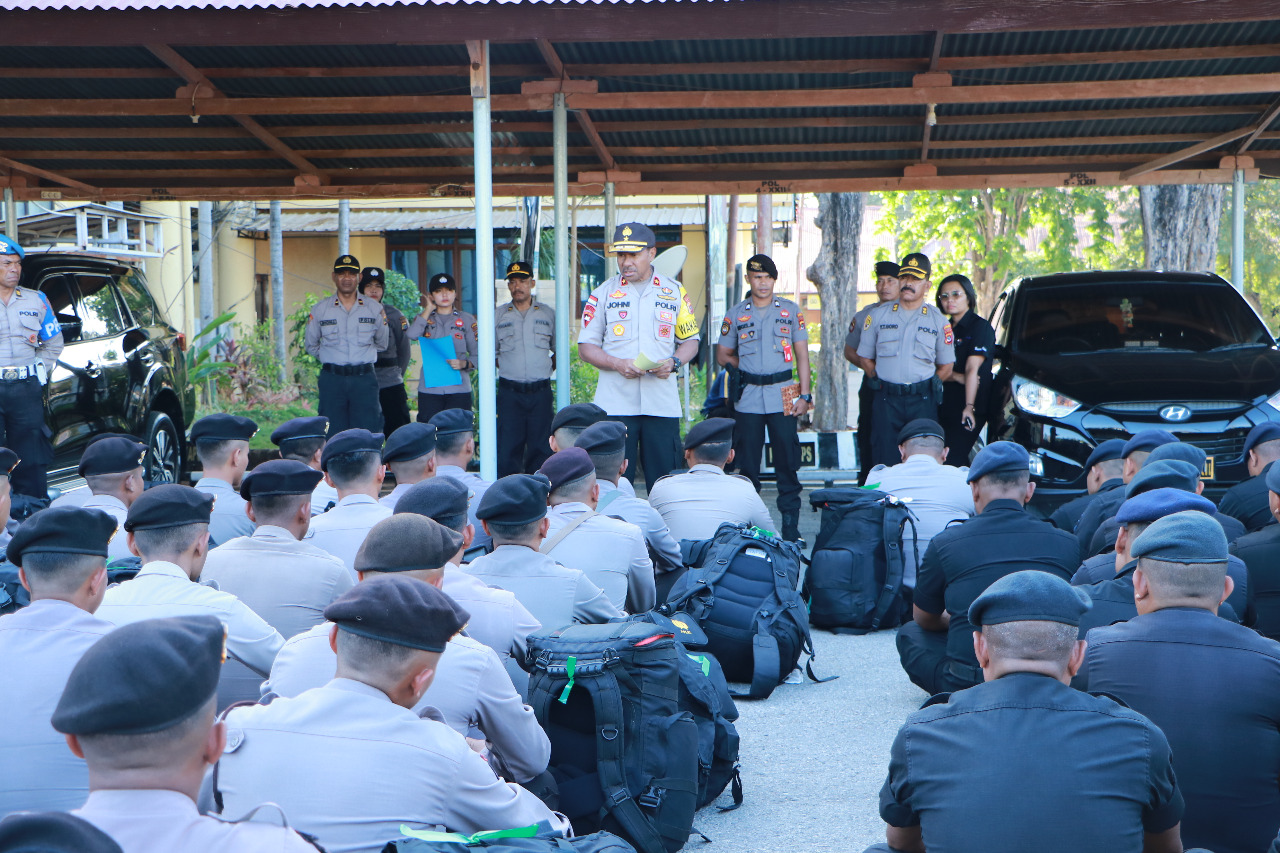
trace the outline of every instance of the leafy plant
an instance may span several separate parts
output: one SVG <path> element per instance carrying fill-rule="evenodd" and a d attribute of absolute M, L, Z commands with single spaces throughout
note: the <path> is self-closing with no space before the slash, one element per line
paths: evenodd
<path fill-rule="evenodd" d="M 312 308 L 323 298 L 323 294 L 315 293 L 307 293 L 300 302 L 295 303 L 294 311 L 287 316 L 287 327 L 289 356 L 293 366 L 293 378 L 296 385 L 308 396 L 316 392 L 321 363 L 305 350 L 305 335 L 306 325 Z"/>
<path fill-rule="evenodd" d="M 185 360 L 188 379 L 193 385 L 202 386 L 211 381 L 215 381 L 230 370 L 232 366 L 228 361 L 216 359 L 219 346 L 224 340 L 227 334 L 220 329 L 235 316 L 233 312 L 228 312 L 216 318 L 192 336 L 185 353 Z"/>
<path fill-rule="evenodd" d="M 411 279 L 399 272 L 388 269 L 385 273 L 385 287 L 383 301 L 400 310 L 410 322 L 422 311 L 421 294 L 417 284 Z"/>
<path fill-rule="evenodd" d="M 269 406 L 282 405 L 299 399 L 299 390 L 294 383 L 281 380 L 280 361 L 276 353 L 270 320 L 253 326 L 237 325 L 234 336 L 226 338 L 221 345 L 223 356 L 230 367 L 221 381 L 226 388 L 231 401 L 246 406 Z"/>

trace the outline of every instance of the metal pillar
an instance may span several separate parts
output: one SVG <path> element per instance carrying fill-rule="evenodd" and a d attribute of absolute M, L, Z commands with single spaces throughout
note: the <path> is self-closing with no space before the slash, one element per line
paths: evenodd
<path fill-rule="evenodd" d="M 273 332 L 276 356 L 279 362 L 280 381 L 285 381 L 286 346 L 285 341 L 284 272 L 281 204 L 279 200 L 272 200 L 270 204 L 269 243 L 271 279 Z"/>
<path fill-rule="evenodd" d="M 604 189 L 605 223 L 604 239 L 606 246 L 613 240 L 614 231 L 617 225 L 617 217 L 615 187 L 614 181 L 605 182 Z"/>
<path fill-rule="evenodd" d="M 569 405 L 571 388 L 570 369 L 570 318 L 574 310 L 570 303 L 568 219 L 567 113 L 565 95 L 557 92 L 553 97 L 553 173 L 554 207 L 556 344 L 556 409 Z"/>
<path fill-rule="evenodd" d="M 495 282 L 492 213 L 493 197 L 489 49 L 489 41 L 479 43 L 479 69 L 473 67 L 472 73 L 474 173 L 476 221 L 475 230 L 478 338 L 479 358 L 479 437 L 481 456 L 481 477 L 487 480 L 496 480 L 496 358 L 494 332 L 495 302 Z"/>
<path fill-rule="evenodd" d="M 756 253 L 771 256 L 773 251 L 773 214 L 772 193 L 758 193 L 756 200 L 756 220 L 755 237 Z"/>
<path fill-rule="evenodd" d="M 197 205 L 199 257 L 198 261 L 200 296 L 200 328 L 205 329 L 214 317 L 214 299 L 213 290 L 214 286 L 213 259 L 213 202 L 201 201 Z"/>
<path fill-rule="evenodd" d="M 1243 170 L 1235 169 L 1233 179 L 1233 207 L 1232 228 L 1231 279 L 1237 290 L 1244 292 L 1244 243 L 1245 199 L 1245 174 Z"/>
<path fill-rule="evenodd" d="M 5 235 L 18 242 L 18 235 L 16 209 L 16 204 L 12 188 L 6 187 L 4 191 L 5 223 Z"/>
<path fill-rule="evenodd" d="M 338 213 L 338 255 L 345 255 L 350 253 L 350 204 L 349 199 L 344 198 L 339 200 Z"/>

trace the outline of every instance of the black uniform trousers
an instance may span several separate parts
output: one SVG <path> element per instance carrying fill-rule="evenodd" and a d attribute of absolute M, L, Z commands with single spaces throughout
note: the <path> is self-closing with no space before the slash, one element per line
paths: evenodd
<path fill-rule="evenodd" d="M 523 383 L 498 378 L 497 415 L 498 477 L 521 473 L 534 473 L 549 456 L 551 452 L 548 440 L 554 415 L 554 404 L 550 381 Z"/>
<path fill-rule="evenodd" d="M 678 417 L 640 416 L 610 416 L 609 420 L 616 420 L 628 426 L 625 447 L 626 458 L 629 462 L 625 476 L 634 484 L 638 463 L 643 469 L 647 489 L 651 490 L 657 480 L 679 467 L 680 461 L 678 450 L 680 442 Z"/>
<path fill-rule="evenodd" d="M 418 410 L 416 420 L 423 423 L 429 422 L 430 418 L 442 411 L 456 408 L 470 410 L 474 407 L 471 392 L 436 395 L 417 393 Z"/>
<path fill-rule="evenodd" d="M 0 444 L 18 454 L 20 462 L 10 476 L 12 492 L 44 499 L 48 498 L 47 469 L 53 458 L 52 446 L 50 440 L 51 432 L 45 421 L 43 389 L 37 378 L 32 377 L 20 380 L 0 380 Z"/>
<path fill-rule="evenodd" d="M 390 436 L 396 429 L 409 423 L 411 419 L 406 388 L 402 382 L 395 385 L 379 389 L 379 396 L 382 412 L 383 424 L 382 431 L 385 436 Z"/>
<path fill-rule="evenodd" d="M 983 677 L 980 669 L 956 662 L 948 663 L 947 653 L 948 631 L 927 631 L 913 621 L 909 621 L 897 629 L 896 644 L 902 666 L 911 681 L 930 695 L 961 690 L 982 682 Z"/>
<path fill-rule="evenodd" d="M 761 488 L 760 476 L 761 458 L 767 428 L 778 492 L 777 506 L 783 520 L 782 537 L 790 542 L 800 538 L 798 527 L 802 489 L 797 473 L 801 463 L 796 418 L 780 412 L 767 414 L 734 412 L 735 422 L 733 444 L 738 472 L 749 478 L 758 492 Z"/>
<path fill-rule="evenodd" d="M 970 454 L 984 424 L 975 409 L 975 428 L 971 431 L 965 428 L 961 421 L 965 405 L 965 386 L 954 382 L 945 382 L 943 389 L 943 402 L 938 408 L 938 420 L 945 433 L 945 442 L 949 449 L 946 464 L 956 467 L 967 467 L 970 463 Z"/>
<path fill-rule="evenodd" d="M 871 464 L 895 465 L 902 461 L 897 439 L 898 432 L 910 421 L 921 418 L 938 420 L 938 409 L 930 382 L 926 381 L 909 386 L 894 386 L 885 382 L 877 392 L 872 411 L 872 453 Z M 910 393 L 900 393 L 904 388 L 921 389 Z"/>
<path fill-rule="evenodd" d="M 869 473 L 874 464 L 870 461 L 873 457 L 872 444 L 872 414 L 876 392 L 872 389 L 870 379 L 864 375 L 858 391 L 859 409 L 856 436 L 857 457 L 859 466 L 858 485 L 865 485 Z"/>
<path fill-rule="evenodd" d="M 329 435 L 353 428 L 364 428 L 376 433 L 383 427 L 383 421 L 377 380 L 370 363 L 368 372 L 352 374 L 341 374 L 322 368 L 318 381 L 319 401 L 317 414 L 329 418 Z M 358 366 L 337 366 L 339 370 Z"/>

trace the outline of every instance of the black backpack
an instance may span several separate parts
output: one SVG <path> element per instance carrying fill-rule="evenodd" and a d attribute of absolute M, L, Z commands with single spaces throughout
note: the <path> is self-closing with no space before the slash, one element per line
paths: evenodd
<path fill-rule="evenodd" d="M 909 618 L 902 592 L 905 565 L 903 552 L 905 531 L 910 526 L 909 544 L 918 559 L 914 516 L 902 501 L 887 493 L 861 488 L 830 488 L 811 492 L 810 502 L 823 513 L 805 581 L 805 596 L 810 604 L 809 615 L 812 625 L 839 633 L 860 634 L 898 626 Z"/>
<path fill-rule="evenodd" d="M 14 612 L 30 604 L 29 594 L 19 581 L 18 572 L 19 567 L 7 562 L 0 562 L 0 616 Z M 131 557 L 114 560 L 107 565 L 108 585 L 133 579 L 137 574 L 141 564 L 140 558 Z"/>
<path fill-rule="evenodd" d="M 697 804 L 699 735 L 691 713 L 680 709 L 680 664 L 685 655 L 669 630 L 639 620 L 592 625 L 574 625 L 533 634 L 528 638 L 529 702 L 551 743 L 551 770 L 559 786 L 560 810 L 571 819 L 576 835 L 604 830 L 620 834 L 641 853 L 674 853 L 688 841 Z"/>
<path fill-rule="evenodd" d="M 568 839 L 547 837 L 521 837 L 514 832 L 504 830 L 478 833 L 473 836 L 464 836 L 460 834 L 409 830 L 413 834 L 387 843 L 380 853 L 635 853 L 634 848 L 618 836 L 603 832 Z"/>

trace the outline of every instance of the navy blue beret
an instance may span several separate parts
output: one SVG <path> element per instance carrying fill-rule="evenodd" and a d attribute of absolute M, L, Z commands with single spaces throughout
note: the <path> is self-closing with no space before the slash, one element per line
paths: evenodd
<path fill-rule="evenodd" d="M 327 438 L 329 421 L 325 416 L 310 417 L 294 418 L 278 426 L 271 434 L 270 438 L 273 444 L 279 446 L 283 441 L 311 438 Z"/>
<path fill-rule="evenodd" d="M 414 460 L 426 456 L 436 449 L 436 427 L 428 423 L 411 422 L 396 429 L 387 439 L 382 451 L 382 460 L 386 463 Z"/>
<path fill-rule="evenodd" d="M 562 428 L 574 428 L 583 429 L 608 417 L 604 409 L 592 403 L 580 403 L 567 406 L 559 410 L 553 418 L 550 430 L 552 434 Z"/>
<path fill-rule="evenodd" d="M 983 448 L 975 457 L 968 473 L 967 482 L 972 483 L 989 474 L 1009 472 L 1029 472 L 1030 466 L 1029 452 L 1019 444 L 1007 441 L 996 441 Z"/>
<path fill-rule="evenodd" d="M 931 419 L 920 418 L 911 421 L 904 425 L 897 435 L 897 443 L 900 445 L 913 438 L 928 436 L 945 438 L 945 434 L 940 424 Z"/>
<path fill-rule="evenodd" d="M 1265 483 L 1270 491 L 1276 492 L 1280 495 L 1280 465 L 1273 465 L 1269 467 L 1266 474 Z"/>
<path fill-rule="evenodd" d="M 1116 515 L 1116 521 L 1122 525 L 1137 522 L 1151 522 L 1168 515 L 1187 510 L 1194 510 L 1211 514 L 1216 513 L 1216 508 L 1210 500 L 1194 493 L 1175 488 L 1165 487 L 1142 492 L 1124 501 Z"/>
<path fill-rule="evenodd" d="M 1139 535 L 1131 545 L 1130 553 L 1134 557 L 1142 557 L 1176 563 L 1209 563 L 1226 562 L 1228 558 L 1228 543 L 1222 525 L 1211 515 L 1201 511 L 1186 510 L 1159 518 Z"/>
<path fill-rule="evenodd" d="M 379 433 L 374 433 L 362 428 L 355 428 L 339 432 L 327 441 L 321 453 L 321 469 L 327 472 L 328 462 L 335 456 L 348 453 L 359 452 L 366 452 L 381 453 L 383 445 L 383 435 Z"/>
<path fill-rule="evenodd" d="M 31 553 L 81 554 L 108 557 L 108 545 L 117 528 L 117 520 L 101 510 L 67 506 L 48 508 L 32 515 L 18 527 L 7 548 L 7 556 L 10 562 L 20 566 L 24 555 Z"/>
<path fill-rule="evenodd" d="M 586 450 L 576 446 L 561 450 L 549 457 L 540 468 L 538 472 L 544 475 L 550 482 L 552 491 L 565 483 L 570 482 L 594 473 L 595 467 Z"/>
<path fill-rule="evenodd" d="M 1116 438 L 1104 441 L 1097 445 L 1090 454 L 1084 466 L 1086 472 L 1097 464 L 1108 461 L 1122 459 L 1124 448 L 1126 444 L 1125 440 Z"/>
<path fill-rule="evenodd" d="M 0 475 L 8 476 L 21 460 L 16 453 L 8 448 L 0 447 Z"/>
<path fill-rule="evenodd" d="M 127 473 L 143 467 L 143 459 L 147 451 L 147 446 L 133 439 L 118 436 L 101 440 L 88 445 L 82 455 L 78 468 L 79 475 L 83 477 Z"/>
<path fill-rule="evenodd" d="M 549 480 L 544 476 L 517 474 L 500 478 L 485 491 L 476 510 L 477 518 L 510 525 L 526 524 L 545 518 L 547 511 L 547 500 L 550 489 Z"/>
<path fill-rule="evenodd" d="M 157 529 L 203 523 L 208 524 L 214 503 L 214 496 L 187 486 L 176 484 L 164 484 L 145 490 L 129 508 L 124 527 L 126 531 L 145 529 Z"/>
<path fill-rule="evenodd" d="M 145 620 L 124 625 L 101 637 L 81 658 L 72 671 L 51 720 L 54 729 L 62 733 L 82 736 L 100 734 L 142 734 L 165 730 L 181 722 L 205 706 L 214 697 L 225 656 L 226 629 L 219 618 L 210 614 Z"/>
<path fill-rule="evenodd" d="M 881 276 L 886 276 L 897 277 L 900 270 L 899 263 L 892 261 L 879 261 L 874 266 L 874 274 L 877 278 Z"/>
<path fill-rule="evenodd" d="M 462 548 L 463 536 L 427 517 L 414 513 L 403 513 L 387 517 L 372 527 L 355 556 L 353 565 L 356 571 L 367 572 L 373 571 L 390 573 L 417 570 L 433 570 L 442 568 Z"/>
<path fill-rule="evenodd" d="M 976 628 L 1003 623 L 1029 621 L 1046 621 L 1078 626 L 1081 615 L 1092 607 L 1092 601 L 1086 593 L 1056 575 L 1040 570 L 1023 570 L 1006 575 L 993 583 L 973 602 L 968 611 L 969 622 Z"/>
<path fill-rule="evenodd" d="M 709 418 L 694 425 L 688 430 L 683 444 L 684 450 L 689 450 L 707 443 L 731 441 L 735 421 L 730 418 Z"/>
<path fill-rule="evenodd" d="M 122 848 L 108 835 L 86 820 L 64 812 L 20 812 L 11 814 L 0 822 L 0 853 L 122 853 Z"/>
<path fill-rule="evenodd" d="M 468 432 L 474 432 L 474 413 L 468 409 L 455 408 L 441 411 L 430 418 L 429 423 L 435 427 L 438 436 Z"/>
<path fill-rule="evenodd" d="M 1203 469 L 1207 456 L 1204 450 L 1191 444 L 1179 441 L 1162 445 L 1152 450 L 1144 461 L 1144 466 L 1163 460 L 1179 460 L 1184 461 L 1192 465 L 1199 471 Z"/>
<path fill-rule="evenodd" d="M 299 495 L 310 494 L 324 477 L 322 473 L 299 461 L 286 459 L 273 459 L 261 464 L 248 473 L 243 479 L 239 491 L 242 498 L 248 500 L 258 497 L 281 495 Z"/>
<path fill-rule="evenodd" d="M 574 446 L 584 449 L 590 454 L 615 454 L 624 450 L 627 431 L 627 426 L 623 422 L 606 420 L 594 424 L 584 429 L 576 439 Z"/>
<path fill-rule="evenodd" d="M 1146 491 L 1159 488 L 1174 488 L 1189 492 L 1195 492 L 1200 473 L 1200 469 L 1188 462 L 1176 459 L 1165 459 L 1146 465 L 1135 475 L 1125 489 L 1125 498 L 1131 498 Z"/>
<path fill-rule="evenodd" d="M 191 441 L 222 441 L 237 440 L 250 441 L 258 430 L 257 424 L 250 418 L 222 413 L 216 413 L 201 418 L 192 425 L 190 436 Z"/>
<path fill-rule="evenodd" d="M 463 628 L 469 619 L 469 614 L 441 590 L 424 581 L 400 574 L 386 574 L 363 580 L 324 609 L 324 617 L 344 631 L 371 639 L 436 653 L 444 652 L 447 642 Z M 414 515 L 401 515 L 383 521 L 390 521 L 428 520 Z"/>
<path fill-rule="evenodd" d="M 1164 444 L 1171 443 L 1178 441 L 1177 437 L 1164 429 L 1151 429 L 1141 431 L 1133 435 L 1125 444 L 1122 455 L 1125 459 L 1135 451 L 1149 451 Z"/>
<path fill-rule="evenodd" d="M 459 481 L 451 477 L 438 476 L 429 478 L 414 485 L 403 493 L 397 502 L 394 510 L 395 514 L 412 513 L 430 518 L 450 527 L 455 527 L 459 516 L 466 516 L 471 496 L 470 490 Z"/>
<path fill-rule="evenodd" d="M 141 444 L 141 439 L 133 434 L 123 433 L 106 432 L 93 435 L 86 443 L 84 447 L 88 448 L 97 442 L 111 438 L 125 438 Z"/>
<path fill-rule="evenodd" d="M 21 246 L 15 241 L 5 235 L 0 234 L 0 255 L 5 255 L 16 254 L 21 259 L 25 258 L 25 253 Z"/>
<path fill-rule="evenodd" d="M 1246 454 L 1259 444 L 1274 441 L 1280 440 L 1280 422 L 1269 421 L 1254 426 L 1246 436 L 1243 451 Z"/>

